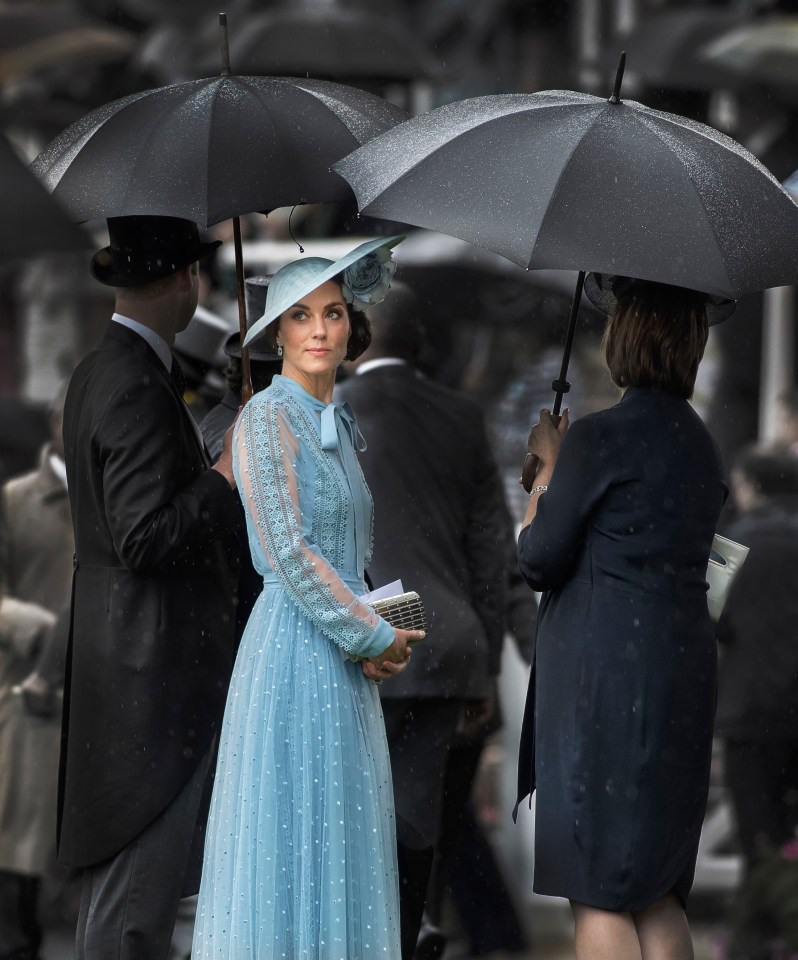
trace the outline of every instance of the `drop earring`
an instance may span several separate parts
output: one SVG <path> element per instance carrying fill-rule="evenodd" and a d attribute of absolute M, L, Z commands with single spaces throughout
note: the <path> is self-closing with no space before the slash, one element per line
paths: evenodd
<path fill-rule="evenodd" d="M 282 344 L 278 342 L 277 345 L 277 356 L 282 359 L 283 353 L 283 348 Z"/>

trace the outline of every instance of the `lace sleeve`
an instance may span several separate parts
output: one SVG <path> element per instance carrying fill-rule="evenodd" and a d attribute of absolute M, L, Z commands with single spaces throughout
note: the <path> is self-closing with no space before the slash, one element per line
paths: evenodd
<path fill-rule="evenodd" d="M 395 639 L 393 629 L 347 587 L 330 564 L 312 548 L 303 534 L 296 463 L 299 443 L 284 408 L 269 400 L 256 400 L 247 405 L 236 426 L 234 448 L 234 466 L 238 488 L 251 519 L 253 532 L 272 570 L 303 612 L 332 640 L 349 655 L 369 658 L 380 653 Z"/>

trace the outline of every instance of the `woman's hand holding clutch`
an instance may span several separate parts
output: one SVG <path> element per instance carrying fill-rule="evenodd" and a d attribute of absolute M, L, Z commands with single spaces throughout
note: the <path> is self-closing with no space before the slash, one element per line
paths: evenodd
<path fill-rule="evenodd" d="M 363 672 L 366 677 L 375 681 L 381 681 L 397 675 L 407 667 L 411 654 L 409 643 L 416 642 L 423 639 L 426 631 L 420 630 L 406 630 L 398 628 L 394 628 L 395 637 L 393 642 L 380 654 L 363 662 Z"/>

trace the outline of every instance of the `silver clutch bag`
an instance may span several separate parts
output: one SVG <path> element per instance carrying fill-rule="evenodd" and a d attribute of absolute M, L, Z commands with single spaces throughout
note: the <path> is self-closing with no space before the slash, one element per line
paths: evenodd
<path fill-rule="evenodd" d="M 709 586 L 707 598 L 710 615 L 715 622 L 720 618 L 732 582 L 745 560 L 749 551 L 748 547 L 716 534 L 714 538 L 706 576 Z"/>
<path fill-rule="evenodd" d="M 394 627 L 408 630 L 415 629 L 426 630 L 426 616 L 424 606 L 417 592 L 412 591 L 378 600 L 370 604 L 374 611 Z"/>

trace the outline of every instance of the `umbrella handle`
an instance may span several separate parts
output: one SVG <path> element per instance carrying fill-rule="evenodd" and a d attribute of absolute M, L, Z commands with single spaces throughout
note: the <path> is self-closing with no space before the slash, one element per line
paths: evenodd
<path fill-rule="evenodd" d="M 528 494 L 535 485 L 535 480 L 539 467 L 539 457 L 535 454 L 527 452 L 523 462 L 521 476 L 518 481 Z M 552 419 L 556 427 L 559 425 L 562 416 L 552 413 Z"/>
<path fill-rule="evenodd" d="M 564 351 L 559 377 L 552 382 L 552 388 L 555 393 L 555 398 L 552 410 L 552 414 L 555 424 L 559 425 L 563 395 L 569 391 L 571 386 L 567 379 L 568 368 L 584 284 L 585 272 L 579 271 L 571 307 Z M 528 493 L 532 489 L 539 464 L 539 458 L 535 454 L 527 453 L 523 462 L 521 476 L 518 481 Z"/>
<path fill-rule="evenodd" d="M 250 367 L 249 348 L 244 346 L 244 342 L 247 332 L 246 304 L 240 219 L 237 215 L 233 219 L 236 283 L 241 350 L 242 378 L 242 405 L 246 404 L 252 396 L 253 392 Z"/>

